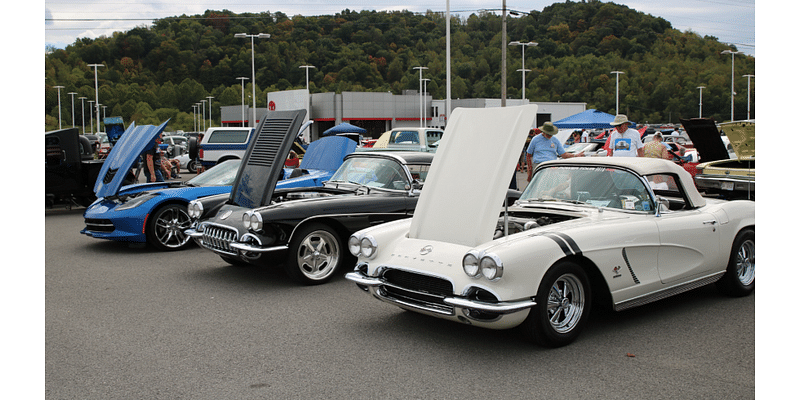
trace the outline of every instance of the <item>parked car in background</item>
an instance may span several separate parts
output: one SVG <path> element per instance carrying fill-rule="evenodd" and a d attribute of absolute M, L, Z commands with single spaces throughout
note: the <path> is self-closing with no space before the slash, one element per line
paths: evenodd
<path fill-rule="evenodd" d="M 494 330 L 519 327 L 526 337 L 541 345 L 555 347 L 572 343 L 585 327 L 591 310 L 601 302 L 621 311 L 715 282 L 723 292 L 737 297 L 751 294 L 755 283 L 755 203 L 702 198 L 685 169 L 667 160 L 645 158 L 583 157 L 541 163 L 519 200 L 505 212 L 499 205 L 506 180 L 495 178 L 512 174 L 516 160 L 503 156 L 520 148 L 536 113 L 536 105 L 490 109 L 455 109 L 412 218 L 382 224 L 356 232 L 348 239 L 348 248 L 358 259 L 355 270 L 345 276 L 371 297 L 413 312 Z"/>
<path fill-rule="evenodd" d="M 701 163 L 697 165 L 697 173 L 694 178 L 697 188 L 702 192 L 725 199 L 746 199 L 755 200 L 755 121 L 742 121 L 730 122 L 717 125 L 712 119 L 702 118 L 696 118 L 681 121 L 699 152 Z M 727 148 L 727 142 L 734 149 L 735 157 L 730 159 L 731 154 Z M 726 136 L 721 136 L 719 129 L 724 130 Z"/>
<path fill-rule="evenodd" d="M 420 128 L 404 127 L 402 128 L 396 128 L 383 133 L 370 147 L 362 147 L 357 151 L 381 151 L 390 150 L 394 151 L 399 150 L 413 151 L 432 152 L 436 151 L 435 143 L 442 139 L 443 131 L 437 128 Z"/>
<path fill-rule="evenodd" d="M 85 227 L 80 233 L 96 238 L 135 243 L 147 243 L 159 250 L 181 250 L 192 244 L 188 236 L 183 232 L 189 228 L 189 217 L 186 210 L 188 203 L 199 198 L 220 194 L 229 194 L 242 160 L 227 160 L 186 182 L 175 181 L 139 184 L 121 187 L 106 187 L 106 183 L 98 179 L 96 190 L 105 194 L 84 211 Z M 344 156 L 354 151 L 356 144 L 347 138 L 323 138 L 312 143 L 301 167 L 284 172 L 276 187 L 281 188 L 290 187 L 319 186 L 331 176 L 342 163 Z M 124 135 L 122 140 L 130 149 L 143 149 L 156 138 L 143 135 L 131 138 L 137 143 L 128 143 Z M 139 157 L 135 150 L 125 154 L 118 152 L 109 157 L 109 162 L 117 162 L 116 157 Z"/>

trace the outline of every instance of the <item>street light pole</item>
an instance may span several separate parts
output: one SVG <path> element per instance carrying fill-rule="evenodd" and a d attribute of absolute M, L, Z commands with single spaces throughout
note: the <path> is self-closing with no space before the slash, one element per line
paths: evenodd
<path fill-rule="evenodd" d="M 424 84 L 423 85 L 423 99 L 424 97 L 424 96 L 427 92 L 427 82 L 431 80 L 427 78 L 426 78 L 422 80 Z M 424 122 L 423 127 L 427 127 L 427 108 L 423 106 L 424 112 L 424 116 L 423 120 Z"/>
<path fill-rule="evenodd" d="M 745 77 L 749 80 L 747 80 L 748 84 L 747 88 L 748 92 L 747 103 L 747 119 L 750 120 L 751 118 L 751 88 L 751 82 L 750 78 L 754 78 L 754 75 L 748 74 L 742 76 Z"/>
<path fill-rule="evenodd" d="M 89 64 L 88 66 L 94 67 L 95 85 L 95 94 L 96 96 L 95 101 L 96 105 L 97 127 L 97 132 L 100 133 L 100 117 L 99 110 L 100 105 L 99 101 L 98 84 L 98 75 L 97 68 L 105 66 L 102 64 Z"/>
<path fill-rule="evenodd" d="M 205 108 L 206 110 L 205 104 L 207 100 L 202 100 L 200 101 L 200 105 L 202 108 L 202 118 L 203 124 L 202 122 L 203 128 L 203 132 L 207 131 L 206 130 L 206 128 L 205 121 L 206 123 L 205 114 Z"/>
<path fill-rule="evenodd" d="M 244 92 L 245 88 L 244 81 L 249 79 L 250 78 L 242 77 L 238 77 L 238 78 L 241 82 L 241 89 L 242 109 L 241 107 L 242 115 L 242 126 L 244 127 L 245 120 L 245 116 L 244 107 L 245 106 L 244 101 Z"/>
<path fill-rule="evenodd" d="M 90 134 L 94 134 L 93 128 L 94 126 L 93 116 L 91 111 L 93 106 L 94 101 L 90 100 L 88 100 L 90 111 Z"/>
<path fill-rule="evenodd" d="M 212 96 L 207 96 L 209 107 L 209 128 L 213 126 L 212 109 L 211 102 L 214 97 Z"/>
<path fill-rule="evenodd" d="M 522 72 L 522 99 L 524 100 L 526 97 L 525 93 L 526 87 L 525 71 L 531 71 L 525 69 L 525 47 L 530 46 L 536 46 L 539 44 L 535 42 L 530 42 L 525 43 L 518 41 L 513 41 L 508 44 L 510 45 L 521 46 L 522 50 L 522 69 L 516 70 Z"/>
<path fill-rule="evenodd" d="M 423 88 L 422 71 L 429 68 L 425 67 L 419 66 L 412 68 L 419 70 L 420 78 L 419 88 L 420 92 L 420 127 L 423 127 L 423 107 L 424 109 L 423 102 L 423 98 L 422 94 Z"/>
<path fill-rule="evenodd" d="M 699 104 L 699 118 L 702 118 L 702 90 L 707 87 L 703 86 L 699 86 L 697 87 L 700 91 Z"/>
<path fill-rule="evenodd" d="M 252 126 L 255 127 L 256 117 L 256 104 L 255 81 L 254 44 L 254 38 L 262 38 L 266 39 L 270 38 L 270 34 L 260 33 L 256 35 L 251 35 L 244 33 L 237 33 L 233 36 L 236 38 L 251 38 L 251 55 L 252 77 L 252 95 L 253 107 L 252 114 L 253 112 L 253 117 L 251 121 Z"/>
<path fill-rule="evenodd" d="M 88 98 L 84 97 L 79 97 L 80 101 L 81 99 L 82 117 L 82 132 L 85 136 L 85 117 L 84 100 Z"/>
<path fill-rule="evenodd" d="M 731 54 L 731 121 L 735 120 L 734 119 L 734 98 L 735 94 L 734 79 L 734 58 L 735 54 L 740 54 L 740 51 L 724 50 L 719 54 Z"/>
<path fill-rule="evenodd" d="M 75 92 L 70 92 L 67 94 L 71 96 L 72 110 L 72 126 L 74 129 L 75 125 L 75 107 L 74 103 L 75 95 L 77 95 L 77 93 Z"/>
<path fill-rule="evenodd" d="M 309 89 L 309 69 L 311 68 L 315 68 L 315 66 L 309 65 L 303 65 L 298 68 L 304 69 L 303 68 L 306 70 L 306 87 L 308 91 Z"/>
<path fill-rule="evenodd" d="M 58 105 L 59 125 L 59 129 L 62 129 L 62 121 L 61 108 L 61 104 L 60 89 L 64 88 L 64 86 L 55 86 L 53 87 L 57 89 L 58 95 Z"/>
<path fill-rule="evenodd" d="M 619 76 L 620 74 L 624 74 L 624 72 L 620 71 L 612 71 L 611 73 L 616 75 L 616 114 L 619 115 Z"/>

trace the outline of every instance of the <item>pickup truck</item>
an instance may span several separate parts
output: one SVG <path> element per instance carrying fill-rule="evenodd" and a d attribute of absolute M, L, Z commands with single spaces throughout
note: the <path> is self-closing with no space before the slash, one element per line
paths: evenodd
<path fill-rule="evenodd" d="M 382 134 L 372 147 L 368 148 L 358 148 L 357 151 L 393 151 L 400 150 L 411 151 L 432 152 L 436 152 L 436 147 L 444 132 L 440 129 L 434 128 L 405 128 L 396 128 Z"/>

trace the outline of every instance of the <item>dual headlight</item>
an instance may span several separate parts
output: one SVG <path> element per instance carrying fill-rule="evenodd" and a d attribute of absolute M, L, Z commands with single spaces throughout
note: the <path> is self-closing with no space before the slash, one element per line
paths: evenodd
<path fill-rule="evenodd" d="M 263 227 L 263 220 L 260 213 L 256 212 L 248 211 L 242 215 L 242 221 L 244 228 L 254 231 L 260 231 Z"/>
<path fill-rule="evenodd" d="M 190 218 L 194 219 L 198 219 L 203 213 L 203 208 L 202 203 L 197 200 L 192 200 L 187 207 L 187 211 Z"/>
<path fill-rule="evenodd" d="M 377 251 L 377 242 L 373 237 L 368 235 L 363 237 L 352 235 L 348 240 L 348 250 L 355 256 L 361 256 L 370 259 L 376 255 Z"/>
<path fill-rule="evenodd" d="M 501 278 L 503 273 L 503 268 L 502 261 L 495 255 L 490 253 L 482 254 L 475 252 L 468 252 L 462 260 L 462 266 L 465 273 L 472 278 L 476 278 L 485 277 L 489 280 L 495 280 Z"/>

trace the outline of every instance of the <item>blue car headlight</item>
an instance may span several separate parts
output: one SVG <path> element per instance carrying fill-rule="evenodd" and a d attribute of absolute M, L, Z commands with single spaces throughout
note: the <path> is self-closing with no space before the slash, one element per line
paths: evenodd
<path fill-rule="evenodd" d="M 134 208 L 139 206 L 143 204 L 156 196 L 157 195 L 151 194 L 142 194 L 122 203 L 121 205 L 116 208 L 116 210 L 125 210 Z"/>

